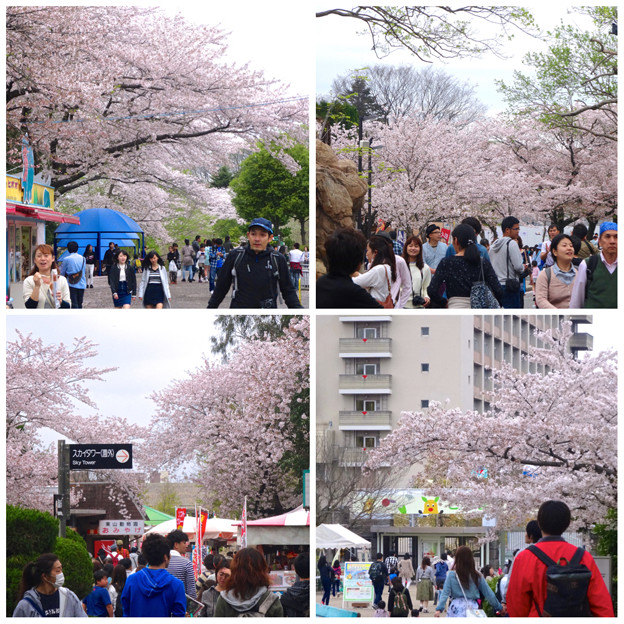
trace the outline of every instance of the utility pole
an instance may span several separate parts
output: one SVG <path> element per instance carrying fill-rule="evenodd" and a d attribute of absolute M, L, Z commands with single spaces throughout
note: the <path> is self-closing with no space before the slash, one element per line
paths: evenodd
<path fill-rule="evenodd" d="M 59 519 L 59 537 L 65 537 L 67 524 L 70 514 L 69 493 L 70 489 L 69 484 L 69 449 L 64 440 L 58 440 L 58 502 L 61 504 L 57 506 L 57 515 Z"/>

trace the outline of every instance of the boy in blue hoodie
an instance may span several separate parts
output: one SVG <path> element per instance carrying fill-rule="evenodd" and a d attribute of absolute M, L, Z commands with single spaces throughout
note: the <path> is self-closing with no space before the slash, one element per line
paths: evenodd
<path fill-rule="evenodd" d="M 124 617 L 184 617 L 186 613 L 186 597 L 183 583 L 168 572 L 166 568 L 169 562 L 170 552 L 169 545 L 165 537 L 157 534 L 151 534 L 146 536 L 142 546 L 142 553 L 148 562 L 148 566 L 128 577 L 121 596 Z"/>

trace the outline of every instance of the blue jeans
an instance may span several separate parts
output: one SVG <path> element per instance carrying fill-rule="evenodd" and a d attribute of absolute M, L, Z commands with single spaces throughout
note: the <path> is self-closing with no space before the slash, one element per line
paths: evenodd
<path fill-rule="evenodd" d="M 290 276 L 291 282 L 296 291 L 297 290 L 298 290 L 299 285 L 299 281 L 301 277 L 301 271 L 297 270 L 290 269 Z"/>
<path fill-rule="evenodd" d="M 211 291 L 215 289 L 215 283 L 218 269 L 214 266 L 210 266 L 209 285 L 209 287 Z"/>
<path fill-rule="evenodd" d="M 188 265 L 190 266 L 183 266 L 182 269 L 182 279 L 184 280 L 187 273 L 188 273 L 188 278 L 189 282 L 192 278 L 193 272 L 193 265 Z"/>
<path fill-rule="evenodd" d="M 373 605 L 378 604 L 382 597 L 384 586 L 384 582 L 382 578 L 381 580 L 377 581 L 373 581 L 374 594 L 374 598 Z"/>
<path fill-rule="evenodd" d="M 329 605 L 329 601 L 330 597 L 332 583 L 330 579 L 323 579 L 321 580 L 324 592 L 321 603 L 324 604 Z"/>

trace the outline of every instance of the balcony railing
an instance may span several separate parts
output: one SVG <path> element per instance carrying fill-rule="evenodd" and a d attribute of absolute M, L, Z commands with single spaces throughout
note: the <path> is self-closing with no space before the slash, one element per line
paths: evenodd
<path fill-rule="evenodd" d="M 382 394 L 391 394 L 391 382 L 392 376 L 388 374 L 380 375 L 339 375 L 339 392 L 343 394 L 375 393 Z"/>
<path fill-rule="evenodd" d="M 367 357 L 371 356 L 382 357 L 391 357 L 392 349 L 392 339 L 388 338 L 341 338 L 339 341 L 339 353 L 340 357 Z"/>
<path fill-rule="evenodd" d="M 358 467 L 363 465 L 367 460 L 370 454 L 373 449 L 356 448 L 348 447 L 342 447 L 337 449 L 339 453 L 339 465 L 346 467 Z M 390 463 L 382 462 L 379 467 L 388 467 Z"/>
<path fill-rule="evenodd" d="M 391 430 L 391 411 L 339 411 L 339 429 L 346 430 Z"/>

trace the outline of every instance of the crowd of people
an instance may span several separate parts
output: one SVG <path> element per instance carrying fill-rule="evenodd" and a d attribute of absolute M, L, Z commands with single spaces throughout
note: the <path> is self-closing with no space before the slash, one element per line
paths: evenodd
<path fill-rule="evenodd" d="M 409 552 L 400 558 L 394 550 L 385 557 L 379 552 L 368 569 L 374 596 L 372 605 L 375 617 L 416 617 L 430 612 L 432 602 L 434 617 L 485 617 L 484 603 L 488 603 L 492 615 L 519 617 L 614 617 L 613 604 L 599 568 L 590 553 L 566 541 L 562 536 L 571 523 L 571 511 L 563 501 L 548 500 L 539 507 L 536 520 L 531 520 L 526 527 L 526 549 L 514 552 L 513 558 L 505 561 L 502 569 L 489 563 L 478 569 L 470 546 L 460 546 L 452 553 L 448 551 L 432 558 L 425 555 L 415 570 Z M 334 574 L 324 554 L 318 559 L 318 570 L 323 589 L 322 604 L 329 604 Z M 383 600 L 385 589 L 387 599 Z"/>
<path fill-rule="evenodd" d="M 587 240 L 588 230 L 584 224 L 576 224 L 570 233 L 562 233 L 554 223 L 548 229 L 548 240 L 532 248 L 525 246 L 519 236 L 521 222 L 512 215 L 501 221 L 502 236 L 491 242 L 482 236 L 482 225 L 476 217 L 467 217 L 451 231 L 449 245 L 441 239 L 441 228 L 435 223 L 425 228 L 425 242 L 416 234 L 408 236 L 403 245 L 397 241 L 396 231 L 377 230 L 367 241 L 361 232 L 352 228 L 339 228 L 325 242 L 324 249 L 327 272 L 317 280 L 317 308 L 470 308 L 475 309 L 498 308 L 519 309 L 524 307 L 527 293 L 533 292 L 533 305 L 538 308 L 617 308 L 617 223 L 603 222 L 592 241 Z"/>
<path fill-rule="evenodd" d="M 239 617 L 243 616 L 278 617 L 309 617 L 309 552 L 301 552 L 293 562 L 298 580 L 282 593 L 272 591 L 268 566 L 264 554 L 251 546 L 229 554 L 208 553 L 203 559 L 202 572 L 196 580 L 193 566 L 186 554 L 189 547 L 189 538 L 183 531 L 175 530 L 165 536 L 150 532 L 143 540 L 140 551 L 134 546 L 129 553 L 120 540 L 110 547 L 110 554 L 101 549 L 93 558 L 93 587 L 82 599 L 64 585 L 63 565 L 56 554 L 45 553 L 24 568 L 18 595 L 19 599 L 13 617 L 186 617 Z"/>
<path fill-rule="evenodd" d="M 217 308 L 233 287 L 231 308 L 276 308 L 279 295 L 290 308 L 302 308 L 298 295 L 304 266 L 309 263 L 309 252 L 297 243 L 288 251 L 284 245 L 277 249 L 270 245 L 273 238 L 273 225 L 265 218 L 256 218 L 250 223 L 246 237 L 241 237 L 238 248 L 234 246 L 229 237 L 202 240 L 198 234 L 191 243 L 188 238 L 180 251 L 176 242 L 169 246 L 166 259 L 153 249 L 140 258 L 111 241 L 102 259 L 102 267 L 110 288 L 114 309 L 129 309 L 138 296 L 144 308 L 159 309 L 171 307 L 171 286 L 178 284 L 178 275 L 182 275 L 181 282 L 209 283 L 209 297 L 208 308 Z M 82 255 L 78 252 L 79 246 L 75 240 L 67 243 L 67 253 L 60 263 L 55 259 L 53 246 L 43 244 L 34 248 L 33 267 L 22 288 L 25 308 L 82 308 L 86 289 L 94 288 L 94 275 L 97 262 L 96 255 L 91 245 L 87 245 Z"/>

